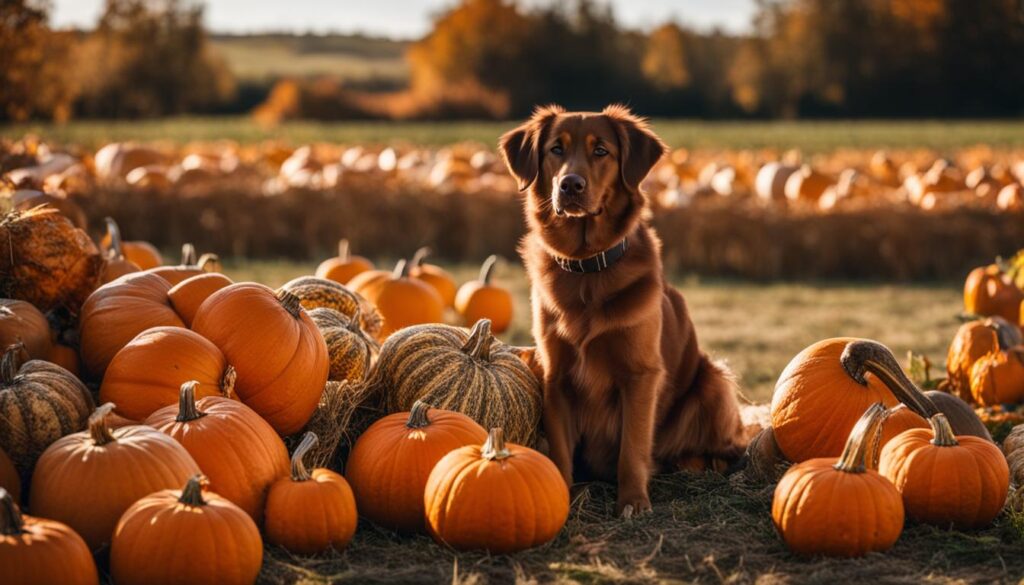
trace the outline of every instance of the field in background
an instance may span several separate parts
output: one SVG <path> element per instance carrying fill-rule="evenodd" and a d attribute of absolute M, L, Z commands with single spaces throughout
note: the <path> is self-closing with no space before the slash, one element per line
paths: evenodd
<path fill-rule="evenodd" d="M 501 134 L 514 126 L 516 122 L 339 122 L 335 123 L 289 122 L 273 128 L 262 127 L 245 117 L 221 117 L 217 118 L 174 118 L 133 121 L 76 121 L 65 125 L 37 124 L 0 125 L 0 137 L 15 140 L 32 133 L 51 141 L 95 148 L 112 141 L 167 141 L 176 142 L 230 140 L 246 143 L 276 138 L 295 145 L 313 142 L 376 144 L 405 143 L 438 146 L 467 140 L 493 146 Z M 913 148 L 924 147 L 942 150 L 982 144 L 995 148 L 1024 146 L 1024 120 L 954 121 L 711 122 L 681 120 L 653 120 L 654 129 L 673 147 L 702 148 L 796 148 L 806 152 L 824 152 L 847 148 Z"/>
<path fill-rule="evenodd" d="M 702 344 L 717 357 L 726 360 L 741 378 L 742 389 L 749 399 L 760 402 L 769 400 L 778 375 L 793 356 L 809 344 L 826 337 L 851 336 L 876 339 L 890 346 L 902 360 L 909 350 L 925 354 L 941 369 L 949 342 L 959 324 L 956 316 L 962 309 L 961 292 L 957 284 L 921 286 L 872 284 L 800 283 L 761 285 L 732 281 L 708 281 L 695 278 L 674 278 L 675 283 L 685 294 Z M 495 280 L 512 291 L 515 298 L 515 319 L 511 330 L 500 336 L 505 341 L 519 345 L 532 345 L 527 282 L 521 267 L 512 264 L 500 267 Z M 255 280 L 276 287 L 297 276 L 311 273 L 316 268 L 314 263 L 301 263 L 230 260 L 225 265 L 226 274 L 237 280 Z M 476 277 L 476 266 L 448 266 L 460 283 Z"/>

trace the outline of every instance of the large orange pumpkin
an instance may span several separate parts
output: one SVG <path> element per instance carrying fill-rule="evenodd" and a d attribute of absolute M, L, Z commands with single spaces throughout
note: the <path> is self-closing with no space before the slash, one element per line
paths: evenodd
<path fill-rule="evenodd" d="M 409 326 L 426 323 L 438 323 L 443 321 L 444 304 L 442 298 L 432 286 L 409 276 L 409 266 L 405 260 L 400 260 L 393 273 L 388 276 L 371 278 L 372 272 L 365 272 L 349 283 L 354 292 L 362 296 L 377 307 L 385 319 L 379 339 L 383 339 L 395 331 Z M 367 275 L 367 281 L 362 279 Z"/>
<path fill-rule="evenodd" d="M 0 565 L 3 569 L 3 584 L 8 585 L 45 585 L 49 584 L 72 585 L 98 585 L 99 581 L 96 567 L 91 553 L 85 542 L 68 526 L 56 521 L 24 515 L 20 512 L 15 497 L 0 487 Z"/>
<path fill-rule="evenodd" d="M 481 444 L 487 439 L 487 432 L 472 419 L 460 413 L 443 410 L 432 410 L 425 402 L 417 401 L 410 412 L 400 412 L 383 417 L 367 429 L 357 440 L 346 465 L 346 475 L 354 491 L 360 514 L 378 524 L 404 532 L 424 531 L 424 490 L 429 476 L 436 463 L 449 452 L 464 446 Z"/>
<path fill-rule="evenodd" d="M 315 277 L 327 279 L 346 285 L 354 276 L 366 271 L 373 270 L 374 264 L 364 257 L 350 254 L 350 247 L 347 239 L 340 239 L 338 246 L 338 255 L 324 261 L 317 267 Z"/>
<path fill-rule="evenodd" d="M 416 252 L 411 261 L 411 266 L 409 273 L 412 278 L 418 279 L 428 284 L 434 288 L 442 299 L 445 307 L 454 307 L 457 290 L 457 285 L 453 276 L 441 267 L 433 264 L 427 264 L 423 262 L 432 251 L 427 247 L 422 247 Z"/>
<path fill-rule="evenodd" d="M 291 461 L 291 475 L 280 478 L 271 486 L 267 497 L 266 516 L 266 531 L 268 541 L 297 554 L 314 554 L 331 549 L 340 550 L 346 547 L 354 536 L 358 519 L 353 493 L 344 477 L 328 469 L 320 468 L 308 471 L 302 459 L 317 443 L 318 439 L 314 433 L 307 432 L 293 454 Z"/>
<path fill-rule="evenodd" d="M 159 251 L 151 243 L 144 241 L 128 241 L 120 240 L 120 248 L 125 259 L 136 265 L 142 270 L 146 270 L 163 265 L 163 258 Z M 115 233 L 119 241 L 121 237 L 120 230 L 115 220 L 106 217 L 107 232 L 99 244 L 104 251 L 109 251 L 115 248 L 114 241 Z"/>
<path fill-rule="evenodd" d="M 889 549 L 898 539 L 904 525 L 904 507 L 899 493 L 893 485 L 875 469 L 874 437 L 886 409 L 879 403 L 870 407 L 856 424 L 838 461 L 833 457 L 815 458 L 796 464 L 787 471 L 776 487 L 772 505 L 772 516 L 775 525 L 789 549 L 798 554 L 852 557 Z"/>
<path fill-rule="evenodd" d="M 1018 328 L 1012 325 L 999 316 L 986 319 L 970 321 L 960 326 L 949 348 L 947 359 L 947 380 L 952 390 L 962 399 L 969 402 L 974 400 L 971 388 L 971 373 L 975 363 L 985 355 L 1007 349 L 1022 343 L 1021 334 Z"/>
<path fill-rule="evenodd" d="M 984 316 L 999 316 L 1012 323 L 1019 323 L 1021 304 L 1024 300 L 1024 292 L 1012 282 L 998 265 L 994 264 L 989 266 L 975 268 L 967 277 L 964 288 L 964 305 L 966 313 Z"/>
<path fill-rule="evenodd" d="M 33 305 L 27 302 L 13 299 L 0 299 L 0 352 L 19 342 L 24 345 L 30 357 L 34 359 L 48 359 L 52 349 L 52 337 L 46 317 Z"/>
<path fill-rule="evenodd" d="M 326 345 L 315 324 L 305 312 L 296 296 L 283 289 L 276 293 L 264 285 L 252 283 L 237 283 L 217 291 L 202 304 L 193 323 L 193 329 L 218 346 L 238 373 L 235 390 L 240 399 L 262 416 L 283 436 L 300 431 L 316 408 L 328 378 L 330 362 Z"/>
<path fill-rule="evenodd" d="M 178 327 L 156 327 L 142 332 L 117 353 L 107 369 L 100 390 L 100 402 L 115 402 L 118 414 L 133 420 L 142 420 L 157 410 L 178 403 L 181 385 L 188 380 L 198 381 L 196 395 L 200 398 L 211 396 L 233 396 L 236 373 L 229 365 L 224 355 L 214 344 L 195 332 Z"/>
<path fill-rule="evenodd" d="M 131 425 L 110 430 L 107 420 L 115 405 L 108 403 L 98 408 L 90 418 L 88 431 L 68 435 L 52 444 L 38 461 L 31 482 L 30 497 L 33 513 L 66 523 L 83 537 L 88 545 L 94 550 L 109 542 L 119 518 L 137 500 L 156 491 L 180 485 L 201 471 L 195 461 L 178 442 L 149 426 Z"/>
<path fill-rule="evenodd" d="M 1001 451 L 992 442 L 973 436 L 955 436 L 944 415 L 938 414 L 930 419 L 932 429 L 912 429 L 901 434 L 885 445 L 881 452 L 879 469 L 896 487 L 902 495 L 907 514 L 917 520 L 942 526 L 952 525 L 960 529 L 981 527 L 990 523 L 1003 508 L 1009 488 L 1009 467 Z"/>
<path fill-rule="evenodd" d="M 210 480 L 211 489 L 241 507 L 259 524 L 262 520 L 267 490 L 274 481 L 288 473 L 288 456 L 286 447 L 273 428 L 254 411 L 240 402 L 220 396 L 208 396 L 196 401 L 196 395 L 199 385 L 195 380 L 181 384 L 178 405 L 166 407 L 156 411 L 146 419 L 144 423 L 172 437 L 186 448 Z"/>
<path fill-rule="evenodd" d="M 507 289 L 491 284 L 491 278 L 494 267 L 497 261 L 497 257 L 493 255 L 486 259 L 481 268 L 479 279 L 465 283 L 458 291 L 455 301 L 455 307 L 467 326 L 471 325 L 482 319 L 490 319 L 494 333 L 499 334 L 507 330 L 512 321 L 513 311 L 513 301 L 511 293 Z"/>
<path fill-rule="evenodd" d="M 203 492 L 203 479 L 198 475 L 183 483 L 185 489 L 167 489 L 149 495 L 135 502 L 120 519 L 115 530 L 111 549 L 110 564 L 113 581 L 121 585 L 249 585 L 255 582 L 262 563 L 263 549 L 258 527 L 246 513 L 228 500 L 213 492 Z"/>
<path fill-rule="evenodd" d="M 440 542 L 459 550 L 483 549 L 496 554 L 512 553 L 544 544 L 556 537 L 567 519 L 569 510 L 569 490 L 556 466 L 542 454 L 529 448 L 505 442 L 500 427 L 491 430 L 486 443 L 456 449 L 441 459 L 430 473 L 424 492 L 424 502 L 428 531 Z"/>
<path fill-rule="evenodd" d="M 211 272 L 190 277 L 173 286 L 168 292 L 168 297 L 172 306 L 186 325 L 190 326 L 199 308 L 206 299 L 215 292 L 234 283 L 231 279 L 217 272 Z"/>

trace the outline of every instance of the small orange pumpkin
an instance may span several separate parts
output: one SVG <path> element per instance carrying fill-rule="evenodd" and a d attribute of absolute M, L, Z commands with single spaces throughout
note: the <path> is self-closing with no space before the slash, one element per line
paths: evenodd
<path fill-rule="evenodd" d="M 0 351 L 6 350 L 10 346 L 20 342 L 24 345 L 31 359 L 47 359 L 52 351 L 52 337 L 47 319 L 35 306 L 28 302 L 11 299 L 0 299 Z"/>
<path fill-rule="evenodd" d="M 98 574 L 91 552 L 82 538 L 66 525 L 56 521 L 24 515 L 20 512 L 15 498 L 6 490 L 0 487 L 0 565 L 4 571 L 3 580 L 6 585 L 58 584 L 65 585 L 99 585 Z"/>
<path fill-rule="evenodd" d="M 411 277 L 422 281 L 433 287 L 442 299 L 445 307 L 454 307 L 457 290 L 457 285 L 453 276 L 448 272 L 439 266 L 431 264 L 424 264 L 424 259 L 432 253 L 429 247 L 421 247 L 412 258 L 409 273 Z"/>
<path fill-rule="evenodd" d="M 1000 404 L 1015 404 L 1024 401 L 1024 346 L 1017 346 L 1007 350 L 991 352 L 977 361 L 971 369 L 971 391 L 976 402 L 984 406 L 994 406 Z"/>
<path fill-rule="evenodd" d="M 268 541 L 294 553 L 303 554 L 314 554 L 331 549 L 341 550 L 349 544 L 355 533 L 358 518 L 354 496 L 344 477 L 328 469 L 320 468 L 309 471 L 303 462 L 303 458 L 319 441 L 313 432 L 307 432 L 293 454 L 291 461 L 291 476 L 278 479 L 269 489 L 266 508 L 266 532 Z"/>
<path fill-rule="evenodd" d="M 988 266 L 975 268 L 967 277 L 964 288 L 964 305 L 966 313 L 984 316 L 999 316 L 1011 323 L 1019 323 L 1021 306 L 1024 301 L 1024 292 L 1009 280 L 999 265 L 993 264 Z"/>
<path fill-rule="evenodd" d="M 134 272 L 138 272 L 142 269 L 138 265 L 126 258 L 123 248 L 119 228 L 112 218 L 108 217 L 106 219 L 110 241 L 109 248 L 106 252 L 104 270 L 100 281 L 105 284 L 123 276 Z"/>
<path fill-rule="evenodd" d="M 48 361 L 63 368 L 77 377 L 81 377 L 81 367 L 80 358 L 77 350 L 70 346 L 55 342 L 46 361 Z"/>
<path fill-rule="evenodd" d="M 465 283 L 458 291 L 455 302 L 455 307 L 468 327 L 482 319 L 490 319 L 492 330 L 496 335 L 506 331 L 511 323 L 513 314 L 513 301 L 511 293 L 505 289 L 491 284 L 491 276 L 498 257 L 493 255 L 486 259 L 481 268 L 479 279 Z"/>
<path fill-rule="evenodd" d="M 211 272 L 190 277 L 173 286 L 168 292 L 170 303 L 186 326 L 190 326 L 201 304 L 213 293 L 234 283 L 231 279 L 217 272 Z"/>
<path fill-rule="evenodd" d="M 341 284 L 346 284 L 354 277 L 360 273 L 374 269 L 374 264 L 364 257 L 350 254 L 350 247 L 347 239 L 340 239 L 338 246 L 338 255 L 322 262 L 318 267 L 315 274 L 316 277 L 335 281 Z"/>
<path fill-rule="evenodd" d="M 147 270 L 145 272 L 161 276 L 173 286 L 191 277 L 212 272 L 220 272 L 220 260 L 215 254 L 204 254 L 198 257 L 194 246 L 188 242 L 182 246 L 182 255 L 181 264 L 174 266 L 161 266 Z"/>
<path fill-rule="evenodd" d="M 121 240 L 120 230 L 114 218 L 106 217 L 107 232 L 101 241 L 101 249 L 108 252 L 115 248 L 114 242 L 115 238 L 120 241 L 121 253 L 126 260 L 138 266 L 139 270 L 146 270 L 163 265 L 163 258 L 159 251 L 151 243 L 144 241 L 127 241 Z"/>
<path fill-rule="evenodd" d="M 442 298 L 433 287 L 419 280 L 409 277 L 409 264 L 404 260 L 400 260 L 392 274 L 386 277 L 368 277 L 374 273 L 366 272 L 349 283 L 354 292 L 362 296 L 375 305 L 384 317 L 384 323 L 379 339 L 383 339 L 395 331 L 409 326 L 427 323 L 438 323 L 443 321 L 444 304 Z M 367 276 L 367 281 L 362 279 Z"/>
<path fill-rule="evenodd" d="M 950 346 L 947 357 L 947 377 L 950 387 L 962 399 L 971 403 L 974 399 L 971 387 L 971 372 L 976 362 L 986 355 L 1021 344 L 1022 340 L 1020 330 L 998 316 L 986 319 L 976 320 L 965 323 L 958 329 Z"/>

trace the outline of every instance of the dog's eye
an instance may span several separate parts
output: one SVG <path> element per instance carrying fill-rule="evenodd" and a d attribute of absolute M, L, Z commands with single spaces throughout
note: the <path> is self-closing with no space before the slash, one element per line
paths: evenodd
<path fill-rule="evenodd" d="M 597 146 L 594 150 L 594 155 L 600 157 L 601 157 L 605 156 L 609 154 L 609 151 L 602 146 Z"/>
<path fill-rule="evenodd" d="M 550 152 L 557 155 L 562 155 L 564 151 L 562 146 L 560 145 L 555 145 L 551 147 Z"/>

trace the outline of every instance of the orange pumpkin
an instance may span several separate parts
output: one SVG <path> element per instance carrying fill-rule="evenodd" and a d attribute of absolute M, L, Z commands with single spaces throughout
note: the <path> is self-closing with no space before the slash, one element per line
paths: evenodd
<path fill-rule="evenodd" d="M 833 457 L 809 459 L 790 468 L 776 486 L 772 506 L 773 522 L 787 545 L 795 554 L 852 557 L 889 549 L 898 539 L 904 525 L 904 507 L 899 493 L 893 485 L 875 469 L 873 439 L 886 409 L 879 403 L 868 408 L 853 429 L 838 461 Z"/>
<path fill-rule="evenodd" d="M 99 585 L 98 573 L 91 553 L 85 542 L 68 526 L 56 521 L 24 515 L 20 512 L 15 497 L 0 487 L 0 565 L 3 569 L 3 582 L 8 585 L 56 584 L 67 585 Z"/>
<path fill-rule="evenodd" d="M 273 481 L 288 474 L 288 452 L 283 442 L 271 426 L 254 411 L 238 401 L 220 396 L 208 396 L 196 401 L 199 382 L 192 380 L 181 384 L 178 405 L 166 407 L 156 411 L 146 419 L 145 423 L 170 436 L 182 444 L 193 457 L 210 480 L 211 489 L 234 503 L 244 510 L 258 523 L 262 522 L 267 490 Z"/>
<path fill-rule="evenodd" d="M 262 564 L 263 548 L 258 528 L 246 513 L 228 500 L 212 492 L 203 492 L 203 476 L 196 476 L 184 482 L 184 489 L 167 489 L 148 495 L 132 505 L 120 519 L 114 533 L 110 557 L 110 567 L 113 580 L 120 585 L 248 585 L 255 582 Z"/>
<path fill-rule="evenodd" d="M 977 361 L 971 369 L 971 391 L 976 402 L 984 406 L 993 406 L 1001 404 L 1015 404 L 1024 401 L 1024 346 L 1017 346 L 1007 350 L 991 352 Z"/>
<path fill-rule="evenodd" d="M 0 487 L 8 491 L 15 502 L 20 501 L 21 487 L 21 479 L 11 460 L 1 448 L 0 451 Z"/>
<path fill-rule="evenodd" d="M 77 377 L 81 377 L 81 366 L 78 352 L 75 348 L 59 343 L 55 343 L 52 348 L 49 355 L 45 360 L 63 368 Z"/>
<path fill-rule="evenodd" d="M 169 302 L 167 294 L 171 287 L 167 280 L 153 273 L 142 272 L 129 275 L 98 288 L 84 304 L 80 318 L 82 360 L 87 372 L 95 378 L 101 378 L 115 354 L 140 333 L 153 327 L 165 326 L 184 327 L 184 323 Z"/>
<path fill-rule="evenodd" d="M 471 325 L 482 319 L 490 319 L 493 333 L 499 334 L 507 330 L 512 321 L 513 309 L 513 301 L 511 293 L 505 289 L 491 284 L 491 277 L 497 257 L 493 255 L 486 259 L 481 268 L 479 279 L 465 283 L 460 288 L 455 299 L 455 307 L 467 326 Z"/>
<path fill-rule="evenodd" d="M 1019 330 L 1000 317 L 994 317 L 989 319 L 970 321 L 960 326 L 950 346 L 947 357 L 947 379 L 952 390 L 962 399 L 969 402 L 973 401 L 971 386 L 971 373 L 975 363 L 985 355 L 1018 345 L 1022 342 Z"/>
<path fill-rule="evenodd" d="M 569 512 L 569 489 L 555 465 L 543 455 L 529 448 L 505 442 L 500 427 L 491 430 L 485 443 L 456 449 L 441 459 L 431 472 L 425 488 L 424 501 L 428 529 L 435 539 L 458 550 L 482 549 L 497 554 L 511 553 L 541 545 L 553 539 L 563 527 Z"/>
<path fill-rule="evenodd" d="M 219 347 L 238 373 L 235 389 L 240 399 L 264 418 L 282 435 L 292 434 L 302 429 L 316 408 L 328 378 L 330 362 L 327 347 L 315 324 L 300 305 L 299 299 L 289 291 L 281 290 L 276 293 L 264 285 L 252 283 L 237 283 L 224 288 L 211 295 L 200 308 L 193 323 L 193 329 Z"/>
<path fill-rule="evenodd" d="M 960 529 L 981 527 L 990 523 L 1003 509 L 1009 487 L 1009 467 L 1001 451 L 992 442 L 973 436 L 955 436 L 945 416 L 938 413 L 930 419 L 931 429 L 915 429 L 904 432 L 885 445 L 881 452 L 879 469 L 882 475 L 889 479 L 901 493 L 907 514 L 917 520 L 942 526 L 952 525 Z"/>
<path fill-rule="evenodd" d="M 108 235 L 110 239 L 109 248 L 106 252 L 105 263 L 103 274 L 100 281 L 105 284 L 127 274 L 140 271 L 140 267 L 126 258 L 122 245 L 119 229 L 113 219 L 108 217 L 106 219 L 108 230 Z"/>
<path fill-rule="evenodd" d="M 338 253 L 337 257 L 326 259 L 318 267 L 314 276 L 337 282 L 341 284 L 346 284 L 354 277 L 360 273 L 374 269 L 374 264 L 364 257 L 350 254 L 350 247 L 347 239 L 340 239 L 338 246 Z"/>
<path fill-rule="evenodd" d="M 111 430 L 105 421 L 115 406 L 109 403 L 97 408 L 90 418 L 88 430 L 63 437 L 51 445 L 38 461 L 32 478 L 30 496 L 33 512 L 43 517 L 64 522 L 80 534 L 93 551 L 109 541 L 119 518 L 137 500 L 158 490 L 174 488 L 200 472 L 198 465 L 181 445 L 166 435 L 148 426 L 132 425 Z"/>
<path fill-rule="evenodd" d="M 964 288 L 964 303 L 965 311 L 970 314 L 985 316 L 999 316 L 1011 323 L 1019 323 L 1021 306 L 1024 301 L 1024 292 L 1011 282 L 998 265 L 994 264 L 986 267 L 975 268 L 967 277 Z"/>
<path fill-rule="evenodd" d="M 147 270 L 146 272 L 160 276 L 169 282 L 173 286 L 191 277 L 212 272 L 220 272 L 220 265 L 219 258 L 214 254 L 205 254 L 197 258 L 195 247 L 189 243 L 185 243 L 182 248 L 182 257 L 181 264 L 174 266 L 161 266 Z"/>
<path fill-rule="evenodd" d="M 405 532 L 420 532 L 424 530 L 424 490 L 429 476 L 436 463 L 449 452 L 464 446 L 481 444 L 487 439 L 487 432 L 472 419 L 460 413 L 443 410 L 432 410 L 423 401 L 417 401 L 410 412 L 395 413 L 382 418 L 369 427 L 357 440 L 346 465 L 346 475 L 352 486 L 361 515 L 383 526 Z"/>
<path fill-rule="evenodd" d="M 217 272 L 211 272 L 190 277 L 173 286 L 168 292 L 168 297 L 172 306 L 186 325 L 190 326 L 201 304 L 213 293 L 234 283 L 231 279 Z"/>
<path fill-rule="evenodd" d="M 33 305 L 27 302 L 13 299 L 0 299 L 0 351 L 4 350 L 10 346 L 20 342 L 24 345 L 30 357 L 34 359 L 47 359 L 52 350 L 52 339 L 49 325 L 45 316 Z"/>
<path fill-rule="evenodd" d="M 116 248 L 114 243 L 115 239 L 120 241 L 121 254 L 128 261 L 138 266 L 139 270 L 146 270 L 158 267 L 163 264 L 163 258 L 159 251 L 151 243 L 144 241 L 127 241 L 121 240 L 119 227 L 113 218 L 106 218 L 107 231 L 100 243 L 101 249 L 108 252 Z"/>
<path fill-rule="evenodd" d="M 383 339 L 395 331 L 412 325 L 443 322 L 444 301 L 433 287 L 409 276 L 409 264 L 404 260 L 400 260 L 391 276 L 377 277 L 371 271 L 358 276 L 349 283 L 354 292 L 362 296 L 377 307 L 384 318 L 384 324 L 379 338 Z"/>
<path fill-rule="evenodd" d="M 411 277 L 422 281 L 434 288 L 442 299 L 445 307 L 453 307 L 457 291 L 457 285 L 453 276 L 448 272 L 439 266 L 431 264 L 426 264 L 422 261 L 431 253 L 430 247 L 422 247 L 416 252 L 411 261 L 411 266 L 409 273 Z"/>
<path fill-rule="evenodd" d="M 313 432 L 307 432 L 293 454 L 291 461 L 291 476 L 278 479 L 270 488 L 267 498 L 266 515 L 266 532 L 268 541 L 296 554 L 315 554 L 330 549 L 341 550 L 349 544 L 355 533 L 358 517 L 353 493 L 344 477 L 328 469 L 320 468 L 309 471 L 303 462 L 303 458 L 319 441 Z"/>
<path fill-rule="evenodd" d="M 791 201 L 804 201 L 816 203 L 830 186 L 834 185 L 835 181 L 831 177 L 813 169 L 810 165 L 804 164 L 799 170 L 788 177 L 785 184 L 784 191 L 786 198 Z"/>

